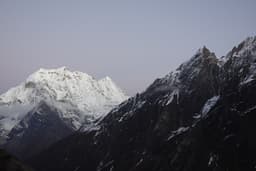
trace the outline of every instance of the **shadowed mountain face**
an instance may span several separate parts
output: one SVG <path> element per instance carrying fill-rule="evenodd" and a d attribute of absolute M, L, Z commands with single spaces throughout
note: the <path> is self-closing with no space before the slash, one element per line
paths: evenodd
<path fill-rule="evenodd" d="M 41 102 L 36 109 L 28 113 L 25 117 L 19 124 L 20 126 L 15 127 L 9 134 L 9 138 L 8 143 L 4 146 L 6 150 L 10 152 L 19 158 L 23 159 L 34 154 L 35 154 L 49 146 L 51 144 L 71 134 L 74 130 L 66 125 L 63 121 L 59 116 L 57 111 L 53 108 L 48 105 L 47 103 Z"/>
<path fill-rule="evenodd" d="M 76 133 L 60 141 L 38 155 L 27 161 L 38 170 L 45 171 L 62 170 L 66 171 L 73 170 L 95 170 L 99 171 L 108 170 L 126 171 L 144 170 L 165 171 L 169 170 L 180 171 L 199 170 L 197 171 L 252 170 L 256 168 L 256 139 L 254 135 L 256 116 L 256 89 L 256 36 L 245 40 L 221 60 L 216 58 L 214 54 L 204 47 L 197 52 L 191 59 L 163 78 L 158 79 L 143 92 L 126 101 L 113 110 L 93 127 L 83 130 L 84 132 Z"/>
<path fill-rule="evenodd" d="M 31 169 L 23 164 L 23 163 L 20 162 L 16 159 L 8 154 L 3 150 L 0 149 L 0 170 L 3 171 L 32 171 L 32 169 Z"/>

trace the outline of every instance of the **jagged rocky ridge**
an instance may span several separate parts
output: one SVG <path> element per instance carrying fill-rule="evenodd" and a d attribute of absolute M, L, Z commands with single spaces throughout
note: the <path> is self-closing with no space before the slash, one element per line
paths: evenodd
<path fill-rule="evenodd" d="M 69 135 L 73 132 L 79 130 L 81 126 L 91 125 L 96 120 L 103 116 L 113 108 L 128 97 L 115 84 L 108 76 L 100 80 L 96 80 L 92 77 L 84 73 L 77 71 L 73 72 L 64 67 L 56 69 L 41 69 L 29 76 L 25 82 L 16 87 L 11 89 L 0 96 L 0 137 L 2 140 L 3 147 L 18 157 L 23 159 L 36 153 L 53 143 Z"/>
<path fill-rule="evenodd" d="M 163 171 L 172 170 L 176 171 L 203 170 L 221 171 L 228 170 L 254 170 L 256 166 L 256 139 L 254 135 L 256 116 L 256 91 L 255 71 L 256 61 L 256 37 L 250 37 L 237 46 L 223 58 L 219 59 L 205 47 L 199 50 L 191 59 L 163 78 L 158 79 L 143 92 L 129 99 L 114 109 L 93 127 L 82 133 L 76 133 L 60 141 L 38 155 L 27 161 L 37 169 L 42 171 L 61 170 L 95 170 L 99 171 L 108 170 L 130 170 L 152 170 Z"/>

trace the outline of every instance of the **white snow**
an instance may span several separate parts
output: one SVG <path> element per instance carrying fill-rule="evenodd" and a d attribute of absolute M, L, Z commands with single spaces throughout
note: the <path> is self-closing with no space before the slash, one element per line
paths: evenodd
<path fill-rule="evenodd" d="M 243 85 L 248 83 L 254 80 L 254 77 L 253 79 L 250 75 L 250 77 L 241 82 L 240 85 Z"/>
<path fill-rule="evenodd" d="M 210 166 L 214 164 L 218 164 L 215 162 L 217 162 L 219 157 L 218 156 L 217 154 L 211 153 L 210 154 L 208 162 L 208 166 Z"/>
<path fill-rule="evenodd" d="M 244 41 L 243 42 L 244 44 L 242 49 L 233 55 L 236 57 L 239 57 L 244 56 L 249 53 L 251 53 L 252 56 L 256 56 L 256 48 L 255 50 L 256 42 L 256 36 L 254 37 L 249 37 Z"/>
<path fill-rule="evenodd" d="M 182 133 L 188 130 L 190 128 L 188 127 L 179 127 L 181 128 L 176 129 L 178 130 L 172 131 L 173 133 L 178 134 Z"/>
<path fill-rule="evenodd" d="M 251 66 L 249 68 L 249 73 L 240 84 L 241 85 L 247 84 L 254 80 L 255 80 L 256 76 L 256 64 L 251 63 Z M 256 56 L 255 59 L 256 61 Z"/>
<path fill-rule="evenodd" d="M 201 115 L 199 114 L 197 114 L 192 117 L 195 119 L 200 119 L 201 117 Z"/>
<path fill-rule="evenodd" d="M 128 98 L 120 88 L 108 77 L 98 80 L 87 74 L 77 71 L 71 71 L 64 67 L 54 69 L 41 69 L 31 75 L 22 83 L 16 87 L 12 88 L 0 96 L 0 127 L 5 130 L 1 132 L 9 132 L 24 116 L 28 111 L 37 106 L 42 101 L 44 101 L 58 110 L 61 117 L 71 119 L 74 128 L 78 129 L 84 120 L 84 118 L 89 116 L 92 120 L 103 116 L 117 105 Z"/>
<path fill-rule="evenodd" d="M 238 70 L 240 66 L 239 74 L 243 73 L 245 68 L 247 69 L 248 65 L 249 67 L 247 72 L 246 70 L 246 75 L 242 75 L 242 77 L 240 85 L 243 85 L 255 80 L 256 76 L 256 36 L 252 37 L 249 37 L 243 41 L 240 45 L 235 48 L 236 51 L 231 51 L 226 55 L 225 60 L 226 58 L 225 62 L 230 60 L 234 68 L 238 68 Z M 238 48 L 239 46 L 239 50 Z"/>
<path fill-rule="evenodd" d="M 19 121 L 23 119 L 27 113 L 28 112 L 33 108 L 33 105 L 28 105 L 30 104 L 25 105 L 19 104 L 15 104 L 11 106 L 1 105 L 0 106 L 0 128 L 2 129 L 0 133 L 0 136 L 6 136 L 6 131 L 9 132 L 13 127 L 19 123 Z"/>
<path fill-rule="evenodd" d="M 173 131 L 172 132 L 172 133 L 168 138 L 167 140 L 169 141 L 170 140 L 177 135 L 179 135 L 189 130 L 189 127 L 179 127 L 177 130 Z"/>
<path fill-rule="evenodd" d="M 256 106 L 254 106 L 250 108 L 243 112 L 243 115 L 246 115 L 256 109 Z"/>
<path fill-rule="evenodd" d="M 212 163 L 214 159 L 213 160 L 213 156 L 212 155 L 209 159 L 208 164 L 209 167 Z"/>
<path fill-rule="evenodd" d="M 81 132 L 88 132 L 95 131 L 99 131 L 101 127 L 99 125 L 92 123 L 90 124 L 84 124 L 80 129 Z"/>
<path fill-rule="evenodd" d="M 136 163 L 135 167 L 137 167 L 143 162 L 143 158 L 142 158 Z"/>
<path fill-rule="evenodd" d="M 174 96 L 177 96 L 177 104 L 179 101 L 179 89 L 174 89 L 170 95 L 169 96 L 167 101 L 165 105 L 169 105 L 173 100 Z"/>
<path fill-rule="evenodd" d="M 212 109 L 219 99 L 219 96 L 213 96 L 213 97 L 207 100 L 203 107 L 201 112 L 203 117 L 206 116 L 207 113 Z"/>

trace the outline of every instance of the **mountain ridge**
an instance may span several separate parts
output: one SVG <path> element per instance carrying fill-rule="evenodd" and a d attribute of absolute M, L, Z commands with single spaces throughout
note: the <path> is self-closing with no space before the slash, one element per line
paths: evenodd
<path fill-rule="evenodd" d="M 198 51 L 189 61 L 184 63 L 176 70 L 161 78 L 155 80 L 145 91 L 130 98 L 112 110 L 92 128 L 82 133 L 76 133 L 56 143 L 48 149 L 28 160 L 30 164 L 41 171 L 62 170 L 95 170 L 99 171 L 108 170 L 127 170 L 131 171 L 140 170 L 157 170 L 163 171 L 172 170 L 176 171 L 203 170 L 215 171 L 230 170 L 255 170 L 256 159 L 252 156 L 256 151 L 255 147 L 256 141 L 253 135 L 256 108 L 255 97 L 255 91 L 256 85 L 254 68 L 256 55 L 256 36 L 243 41 L 236 52 L 226 55 L 226 59 L 219 59 L 212 53 L 204 48 Z"/>
<path fill-rule="evenodd" d="M 13 153 L 19 157 L 27 155 L 29 154 L 20 149 L 24 148 L 24 150 L 28 148 L 26 144 L 30 144 L 29 139 L 30 136 L 38 138 L 32 138 L 34 143 L 38 142 L 43 147 L 50 145 L 45 141 L 45 145 L 42 144 L 43 140 L 40 138 L 48 135 L 51 136 L 50 142 L 58 140 L 68 135 L 72 132 L 79 130 L 82 125 L 90 124 L 92 122 L 102 117 L 115 106 L 128 98 L 120 88 L 108 77 L 97 80 L 88 74 L 76 71 L 72 72 L 65 67 L 54 69 L 40 69 L 29 76 L 24 82 L 8 91 L 0 96 L 0 137 L 1 142 L 9 152 Z M 53 122 L 60 123 L 55 126 L 60 128 L 55 128 L 52 126 Z M 50 133 L 52 131 L 56 133 L 56 138 Z M 48 115 L 49 112 L 53 115 Z M 20 151 L 18 155 L 17 151 Z"/>

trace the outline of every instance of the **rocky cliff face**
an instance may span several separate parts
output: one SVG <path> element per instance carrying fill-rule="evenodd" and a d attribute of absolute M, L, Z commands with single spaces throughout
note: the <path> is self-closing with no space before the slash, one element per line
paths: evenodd
<path fill-rule="evenodd" d="M 254 156 L 256 152 L 256 139 L 253 135 L 256 128 L 255 122 L 256 118 L 256 91 L 255 71 L 256 59 L 256 36 L 245 40 L 239 46 L 234 48 L 225 58 L 219 59 L 205 47 L 199 50 L 189 61 L 184 63 L 176 70 L 163 78 L 158 79 L 143 92 L 129 99 L 114 109 L 110 113 L 91 128 L 86 130 L 82 133 L 76 133 L 60 141 L 28 161 L 36 168 L 43 171 L 56 170 L 95 170 L 99 171 L 108 170 L 148 170 L 163 171 L 172 170 L 176 171 L 203 170 L 219 171 L 230 170 L 253 170 L 256 166 L 256 160 Z"/>

